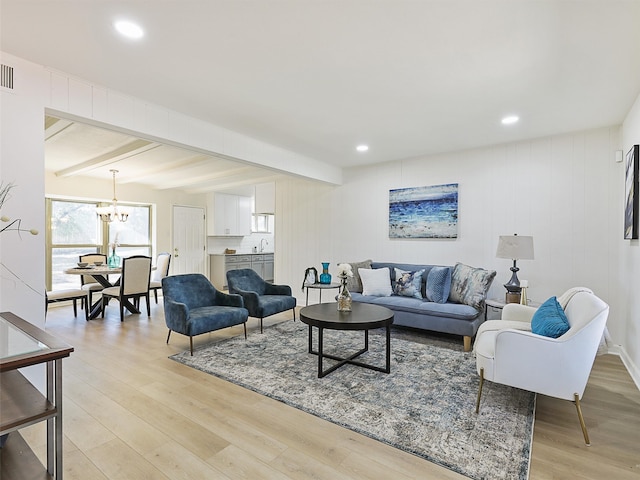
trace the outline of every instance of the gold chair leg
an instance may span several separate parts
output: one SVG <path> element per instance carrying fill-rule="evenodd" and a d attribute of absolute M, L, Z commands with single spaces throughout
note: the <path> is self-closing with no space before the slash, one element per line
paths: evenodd
<path fill-rule="evenodd" d="M 479 412 L 479 408 L 480 404 L 481 396 L 484 380 L 484 368 L 481 367 L 480 372 L 480 380 L 478 393 L 477 397 L 476 408 L 476 414 L 480 413 Z"/>
<path fill-rule="evenodd" d="M 586 446 L 591 446 L 590 441 L 584 420 L 580 404 L 579 395 L 576 393 L 574 393 L 574 401 L 578 415 L 585 442 Z"/>

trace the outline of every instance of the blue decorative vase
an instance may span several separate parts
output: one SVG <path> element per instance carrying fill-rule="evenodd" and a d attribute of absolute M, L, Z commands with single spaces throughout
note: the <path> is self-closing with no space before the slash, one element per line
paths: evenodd
<path fill-rule="evenodd" d="M 115 249 L 112 250 L 112 254 L 113 255 L 109 256 L 107 264 L 109 268 L 116 268 L 120 267 L 120 260 L 121 260 L 120 256 L 116 255 Z"/>
<path fill-rule="evenodd" d="M 331 283 L 331 279 L 332 277 L 328 270 L 329 268 L 329 262 L 323 262 L 322 265 L 323 268 L 322 272 L 319 277 L 319 282 L 322 284 L 329 284 Z"/>

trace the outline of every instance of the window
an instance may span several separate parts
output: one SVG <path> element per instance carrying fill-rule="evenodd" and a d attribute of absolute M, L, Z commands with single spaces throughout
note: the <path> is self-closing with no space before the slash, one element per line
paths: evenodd
<path fill-rule="evenodd" d="M 79 276 L 63 274 L 64 270 L 75 265 L 80 255 L 92 253 L 103 253 L 108 256 L 111 252 L 109 245 L 117 241 L 117 252 L 120 257 L 127 257 L 133 255 L 152 255 L 151 235 L 151 205 L 128 205 L 130 213 L 127 223 L 113 222 L 105 225 L 96 214 L 96 207 L 100 206 L 100 202 L 57 199 L 46 198 L 48 226 L 46 234 L 47 258 L 46 280 L 47 290 L 71 288 L 79 288 Z"/>
<path fill-rule="evenodd" d="M 271 231 L 272 215 L 264 214 L 253 214 L 252 232 L 257 233 L 270 233 Z"/>
<path fill-rule="evenodd" d="M 120 257 L 127 257 L 135 255 L 144 255 L 151 256 L 152 247 L 151 243 L 150 216 L 150 206 L 128 206 L 129 216 L 126 222 L 111 222 L 108 226 L 109 233 L 108 244 L 109 246 L 108 255 L 110 254 L 114 243 L 117 244 L 117 252 Z"/>

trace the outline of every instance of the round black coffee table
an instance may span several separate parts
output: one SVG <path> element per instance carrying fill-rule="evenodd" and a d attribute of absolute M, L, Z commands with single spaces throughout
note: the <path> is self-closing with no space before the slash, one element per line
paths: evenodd
<path fill-rule="evenodd" d="M 308 343 L 308 352 L 318 356 L 318 378 L 322 378 L 346 363 L 390 374 L 390 359 L 391 355 L 390 328 L 394 320 L 394 314 L 390 309 L 375 305 L 353 302 L 352 312 L 338 312 L 336 302 L 319 304 L 305 307 L 300 310 L 300 320 L 309 326 Z M 365 343 L 364 348 L 346 358 L 334 356 L 323 352 L 323 329 L 340 330 L 360 330 L 365 332 L 364 339 Z M 384 368 L 353 360 L 363 353 L 368 351 L 368 341 L 369 329 L 386 328 L 386 365 Z M 338 363 L 323 371 L 323 358 L 328 358 L 339 361 Z M 313 351 L 313 327 L 318 328 L 318 351 Z"/>

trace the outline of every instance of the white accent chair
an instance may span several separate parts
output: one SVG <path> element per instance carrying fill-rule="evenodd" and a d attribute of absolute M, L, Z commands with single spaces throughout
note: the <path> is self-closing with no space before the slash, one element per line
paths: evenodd
<path fill-rule="evenodd" d="M 551 338 L 531 333 L 531 320 L 536 308 L 515 304 L 508 304 L 504 307 L 501 320 L 490 320 L 480 326 L 476 338 L 474 349 L 480 382 L 475 413 L 479 412 L 483 384 L 485 380 L 571 401 L 575 403 L 586 446 L 590 443 L 580 404 L 605 328 L 609 310 L 609 306 L 586 288 L 574 288 L 557 299 L 563 307 L 570 326 L 569 330 L 558 338 Z"/>
<path fill-rule="evenodd" d="M 158 302 L 158 296 L 157 292 L 162 289 L 162 279 L 168 276 L 171 257 L 171 254 L 164 252 L 158 254 L 156 262 L 156 270 L 153 271 L 149 287 L 149 290 L 153 290 L 156 305 Z"/>

